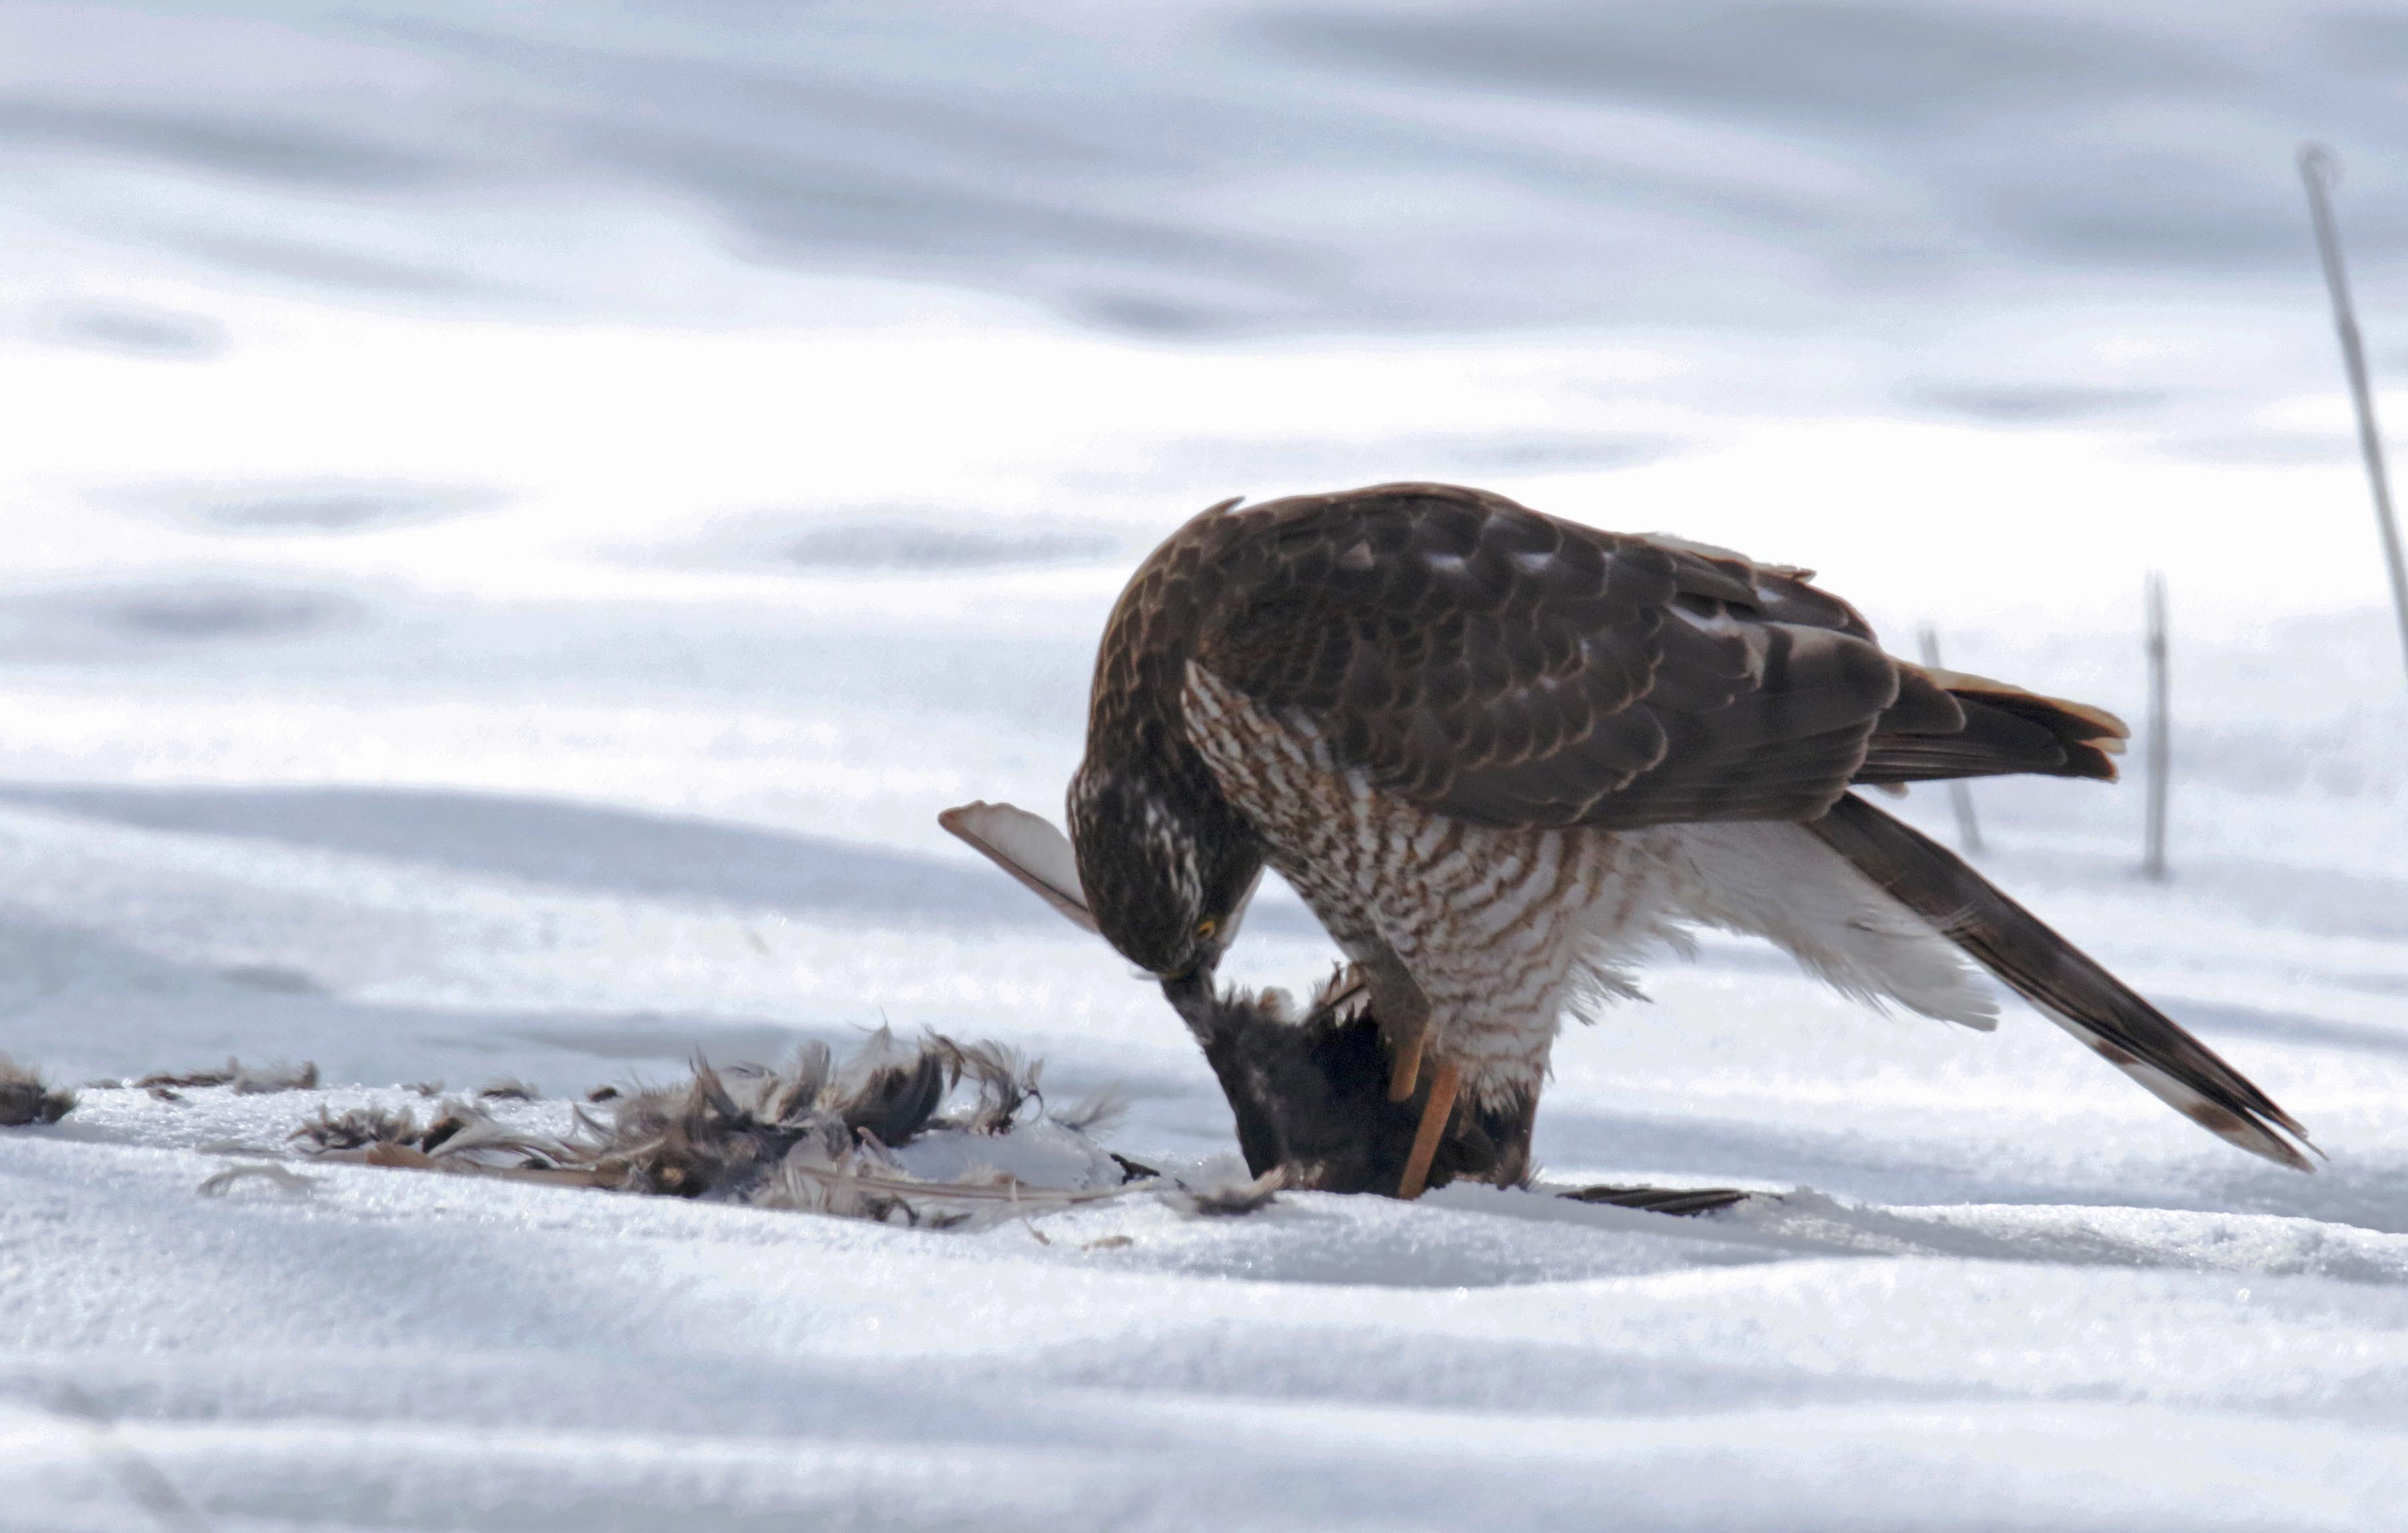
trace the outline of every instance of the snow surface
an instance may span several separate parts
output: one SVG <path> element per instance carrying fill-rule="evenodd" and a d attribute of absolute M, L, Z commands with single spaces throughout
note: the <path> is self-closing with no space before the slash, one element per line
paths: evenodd
<path fill-rule="evenodd" d="M 1863 56 L 1945 64 L 1942 95 L 1788 87 L 1663 20 L 1605 94 L 1562 90 L 1555 59 L 1601 56 L 1570 8 L 1518 7 L 1483 42 L 1455 11 L 1183 6 L 597 10 L 580 33 L 541 7 L 3 7 L 0 526 L 0 1047 L 67 1083 L 222 1061 L 316 1060 L 324 1093 L 94 1092 L 60 1125 L 0 1133 L 0 1528 L 2391 1528 L 2408 1496 L 2408 710 L 2286 156 L 2297 136 L 2337 138 L 2377 361 L 2400 355 L 2396 24 L 2272 5 L 2130 8 L 2111 29 L 2046 5 L 1847 8 Z M 1134 1098 L 1112 1146 L 1185 1174 L 1228 1156 L 1228 1117 L 1192 1044 L 1146 982 L 936 829 L 937 809 L 980 796 L 1053 811 L 1075 758 L 1093 638 L 1128 565 L 1176 519 L 1213 499 L 1413 476 L 1468 479 L 1609 526 L 1661 527 L 1819 567 L 1903 649 L 1932 620 L 1954 665 L 2139 713 L 2141 571 L 2169 571 L 2175 620 L 2174 880 L 2138 881 L 2138 790 L 1985 783 L 1984 868 L 2207 1039 L 2308 1125 L 2330 1163 L 2300 1178 L 2210 1139 L 2019 1007 L 1992 1037 L 1857 1009 L 1739 942 L 1656 971 L 1652 1004 L 1565 1037 L 1537 1139 L 1546 1183 L 1742 1184 L 1783 1196 L 1695 1222 L 1463 1187 L 1414 1204 L 1293 1195 L 1245 1219 L 1199 1219 L 1142 1197 L 956 1234 L 332 1165 L 197 1192 L 318 1107 L 516 1075 L 554 1095 L 894 1024 L 1013 1043 L 1065 1099 L 1116 1082 Z M 1330 955 L 1292 896 L 1267 890 L 1233 964 L 1242 979 L 1307 985 Z M 1660 10 L 1778 61 L 1780 7 Z"/>

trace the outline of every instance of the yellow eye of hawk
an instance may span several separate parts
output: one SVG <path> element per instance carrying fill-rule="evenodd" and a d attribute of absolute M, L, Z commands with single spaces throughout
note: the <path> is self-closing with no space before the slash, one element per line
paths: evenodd
<path fill-rule="evenodd" d="M 1199 922 L 1196 929 L 1196 935 L 1200 939 L 1210 940 L 1217 932 L 1219 924 L 1217 918 L 1207 917 Z"/>

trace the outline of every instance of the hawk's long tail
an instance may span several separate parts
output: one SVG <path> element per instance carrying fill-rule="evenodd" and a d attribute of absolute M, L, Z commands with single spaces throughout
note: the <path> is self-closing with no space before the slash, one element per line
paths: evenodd
<path fill-rule="evenodd" d="M 1987 881 L 1948 850 L 1853 794 L 1806 826 L 1877 885 L 1926 920 L 2029 1003 L 2160 1098 L 2214 1134 L 2244 1150 L 2302 1171 L 2314 1170 L 2300 1148 L 2312 1148 L 2300 1125 L 2206 1046 Z"/>

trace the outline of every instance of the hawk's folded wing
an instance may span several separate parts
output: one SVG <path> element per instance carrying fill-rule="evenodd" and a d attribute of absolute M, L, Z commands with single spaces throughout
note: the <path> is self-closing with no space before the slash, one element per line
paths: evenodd
<path fill-rule="evenodd" d="M 1990 684 L 1923 670 L 1884 653 L 1855 609 L 1811 584 L 1811 576 L 1671 538 L 1610 534 L 1546 516 L 1493 494 L 1443 485 L 1403 484 L 1274 502 L 1222 516 L 1232 526 L 1222 583 L 1192 658 L 1270 711 L 1304 722 L 1387 792 L 1485 824 L 1635 826 L 1683 821 L 1813 818 L 1828 810 L 1851 783 L 2016 771 L 2113 776 L 2093 740 L 2121 737 L 2112 718 Z"/>

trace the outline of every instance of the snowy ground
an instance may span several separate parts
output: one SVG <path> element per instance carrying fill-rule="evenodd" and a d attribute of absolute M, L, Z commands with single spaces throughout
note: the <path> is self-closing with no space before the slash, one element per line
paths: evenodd
<path fill-rule="evenodd" d="M 2408 707 L 2315 289 L 2265 275 L 2305 254 L 2236 224 L 2224 265 L 2163 256 L 2222 203 L 2173 177 L 2149 267 L 2008 262 L 2015 241 L 1915 189 L 2055 185 L 1958 121 L 1885 158 L 1853 118 L 1820 137 L 1785 119 L 1368 82 L 1354 69 L 1436 36 L 1188 7 L 1245 46 L 1185 52 L 1105 7 L 1059 37 L 998 6 L 962 57 L 850 9 L 838 82 L 794 63 L 798 43 L 620 16 L 589 48 L 466 5 L 396 21 L 143 11 L 131 52 L 80 7 L 0 7 L 18 60 L 0 119 L 13 263 L 1 278 L 0 1047 L 67 1083 L 222 1061 L 315 1060 L 323 1094 L 92 1092 L 62 1125 L 0 1133 L 0 1528 L 384 1527 L 2382 1528 L 2408 1500 Z M 1293 1196 L 1246 1219 L 1197 1220 L 1148 1197 L 959 1234 L 326 1165 L 308 1189 L 199 1183 L 318 1108 L 516 1075 L 554 1095 L 894 1024 L 1019 1045 L 1064 1096 L 1117 1082 L 1135 1097 L 1113 1147 L 1192 1173 L 1232 1150 L 1226 1110 L 1152 988 L 938 832 L 935 811 L 974 796 L 1058 805 L 1102 609 L 1149 540 L 1210 499 L 1424 475 L 1473 480 L 1606 525 L 1677 530 L 1822 569 L 1902 647 L 1936 621 L 1955 665 L 2139 713 L 2141 571 L 2171 572 L 2176 637 L 2175 880 L 2138 881 L 2138 790 L 2039 783 L 1982 787 L 1989 872 L 2207 1039 L 2308 1125 L 2330 1163 L 2300 1178 L 2228 1150 L 2019 1008 L 1993 1037 L 1864 1012 L 1738 942 L 1656 972 L 1653 1004 L 1566 1036 L 1538 1129 L 1544 1181 L 1741 1184 L 1784 1195 L 1698 1222 L 1464 1188 L 1416 1204 Z M 2253 39 L 2283 7 L 2229 7 L 2225 34 L 2168 10 L 2148 55 L 2259 70 L 2228 111 L 2014 98 L 2099 133 L 2272 149 L 2277 193 L 2306 65 Z M 1698 159 L 1845 216 L 1640 196 L 1657 309 L 1585 304 L 1580 231 L 1637 193 L 1573 174 L 1607 126 L 1627 179 Z M 910 186 L 980 236 L 904 260 L 896 232 L 763 222 L 795 190 L 726 148 L 767 134 L 790 156 L 838 120 L 853 171 Z M 1382 265 L 1393 222 L 1459 205 L 1514 233 L 1529 266 L 1448 308 L 1456 246 Z M 659 169 L 681 143 L 721 203 L 562 190 L 568 149 Z M 1299 909 L 1274 893 L 1250 922 L 1242 976 L 1309 983 L 1329 956 Z M 1852 303 L 1871 255 L 1943 226 L 1962 280 Z M 2380 115 L 2336 86 L 2337 133 L 2381 186 Z M 2350 46 L 2375 101 L 2386 31 L 2367 16 Z M 1740 292 L 1787 295 L 1715 329 L 1697 316 Z M 2033 227 L 2100 229 L 2073 191 Z"/>

